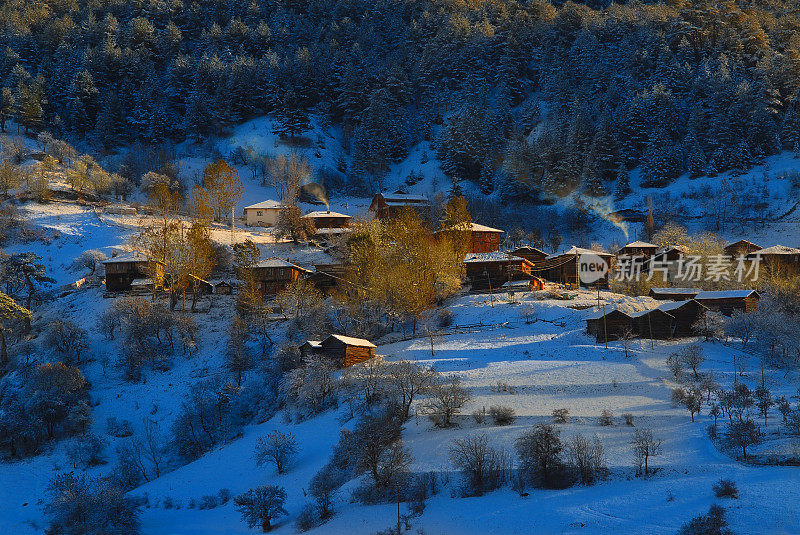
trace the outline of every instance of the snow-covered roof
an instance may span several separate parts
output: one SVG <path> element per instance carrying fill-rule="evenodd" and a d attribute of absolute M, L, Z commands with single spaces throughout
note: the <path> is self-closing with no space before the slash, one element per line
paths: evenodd
<path fill-rule="evenodd" d="M 656 256 L 661 255 L 673 251 L 677 251 L 683 253 L 688 252 L 688 248 L 684 246 L 680 245 L 671 245 L 662 248 L 657 251 Z"/>
<path fill-rule="evenodd" d="M 153 282 L 151 278 L 138 278 L 131 281 L 131 287 L 145 287 L 150 286 L 154 283 Z"/>
<path fill-rule="evenodd" d="M 530 280 L 519 280 L 517 281 L 510 281 L 503 284 L 501 288 L 528 288 L 531 284 Z"/>
<path fill-rule="evenodd" d="M 642 317 L 648 314 L 657 310 L 669 315 L 666 310 L 660 307 L 656 307 L 656 308 L 647 309 L 639 311 L 638 311 L 628 314 L 631 318 L 635 318 Z"/>
<path fill-rule="evenodd" d="M 416 194 L 396 193 L 381 193 L 382 196 L 387 203 L 391 201 L 400 202 L 428 202 L 428 200 L 425 196 Z"/>
<path fill-rule="evenodd" d="M 307 340 L 305 343 L 315 349 L 321 349 L 322 347 L 322 341 L 316 340 Z"/>
<path fill-rule="evenodd" d="M 315 234 L 320 235 L 327 235 L 325 234 L 333 235 L 345 233 L 354 231 L 350 228 L 343 227 L 341 228 L 323 228 L 315 230 Z"/>
<path fill-rule="evenodd" d="M 666 295 L 674 295 L 697 294 L 703 290 L 696 288 L 678 288 L 676 287 L 658 288 L 655 287 L 650 290 L 652 293 Z"/>
<path fill-rule="evenodd" d="M 670 312 L 668 311 L 676 310 L 693 301 L 696 301 L 693 299 L 687 299 L 689 300 L 675 301 L 671 301 L 661 305 L 657 308 L 663 311 Z M 700 303 L 696 303 L 704 308 L 706 307 Z"/>
<path fill-rule="evenodd" d="M 366 347 L 377 347 L 372 343 L 368 340 L 340 335 L 336 334 L 332 334 L 330 337 L 348 345 Z"/>
<path fill-rule="evenodd" d="M 470 230 L 474 232 L 483 232 L 500 233 L 504 233 L 505 231 L 480 224 L 471 221 L 470 226 Z M 461 230 L 466 226 L 462 223 L 455 225 L 436 231 L 437 233 L 439 232 L 453 230 Z"/>
<path fill-rule="evenodd" d="M 335 212 L 329 211 L 313 211 L 301 216 L 304 218 L 321 218 L 325 217 L 340 218 L 346 218 L 350 220 L 351 216 Z"/>
<path fill-rule="evenodd" d="M 106 264 L 117 263 L 138 262 L 147 262 L 150 260 L 148 256 L 138 251 L 131 251 L 106 260 L 101 263 Z"/>
<path fill-rule="evenodd" d="M 565 256 L 576 256 L 584 254 L 594 254 L 598 256 L 604 257 L 610 257 L 614 255 L 610 253 L 572 246 L 570 249 L 565 252 L 561 253 L 555 253 L 547 257 L 546 260 L 560 257 Z"/>
<path fill-rule="evenodd" d="M 600 319 L 607 315 L 609 315 L 614 312 L 618 312 L 628 317 L 632 317 L 631 314 L 624 312 L 620 310 L 614 306 L 615 307 L 606 308 L 605 312 L 601 309 L 592 313 L 588 316 L 583 319 L 588 320 L 595 320 Z"/>
<path fill-rule="evenodd" d="M 271 257 L 264 260 L 262 260 L 253 265 L 253 267 L 258 268 L 276 268 L 293 267 L 303 271 L 307 271 L 305 269 L 292 263 L 280 258 L 276 257 Z"/>
<path fill-rule="evenodd" d="M 244 210 L 253 209 L 281 209 L 286 208 L 277 201 L 270 199 L 251 205 L 245 207 Z"/>
<path fill-rule="evenodd" d="M 533 252 L 535 252 L 546 256 L 545 252 L 537 248 L 530 246 L 523 246 L 515 249 L 512 253 L 528 251 Z"/>
<path fill-rule="evenodd" d="M 756 247 L 760 247 L 758 245 L 754 243 L 744 239 L 740 239 L 725 246 L 726 249 L 740 244 L 744 244 L 751 245 Z"/>
<path fill-rule="evenodd" d="M 750 254 L 753 256 L 762 255 L 796 255 L 800 254 L 800 249 L 798 249 L 781 245 L 777 245 L 762 249 L 761 249 Z"/>
<path fill-rule="evenodd" d="M 518 257 L 514 257 L 504 252 L 488 252 L 484 253 L 468 253 L 464 259 L 464 263 L 502 262 L 506 262 L 513 258 L 518 261 L 523 259 Z"/>
<path fill-rule="evenodd" d="M 754 290 L 724 290 L 722 291 L 702 291 L 694 298 L 697 300 L 703 300 L 736 298 L 745 298 L 754 295 L 758 298 L 758 293 Z"/>
<path fill-rule="evenodd" d="M 646 242 L 640 241 L 635 241 L 625 245 L 622 249 L 629 248 L 658 248 L 658 246 L 654 244 Z"/>

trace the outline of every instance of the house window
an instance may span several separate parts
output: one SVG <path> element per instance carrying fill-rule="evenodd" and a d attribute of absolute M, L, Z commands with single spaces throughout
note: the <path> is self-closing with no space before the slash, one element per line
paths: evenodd
<path fill-rule="evenodd" d="M 257 216 L 263 216 L 263 211 L 259 211 L 261 210 L 257 211 Z"/>

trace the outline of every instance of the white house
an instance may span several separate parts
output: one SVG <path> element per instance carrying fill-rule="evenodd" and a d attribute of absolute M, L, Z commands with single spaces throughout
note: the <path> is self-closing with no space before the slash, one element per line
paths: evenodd
<path fill-rule="evenodd" d="M 258 226 L 267 227 L 274 226 L 277 222 L 280 211 L 286 208 L 278 202 L 273 200 L 268 200 L 248 206 L 244 208 L 244 214 L 245 224 L 249 226 Z"/>

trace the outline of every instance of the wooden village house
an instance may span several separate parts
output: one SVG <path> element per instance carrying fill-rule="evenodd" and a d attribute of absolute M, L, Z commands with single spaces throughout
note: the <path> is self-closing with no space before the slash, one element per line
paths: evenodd
<path fill-rule="evenodd" d="M 105 270 L 105 281 L 106 289 L 113 292 L 130 291 L 135 280 L 149 279 L 151 287 L 153 279 L 160 281 L 164 276 L 164 265 L 158 261 L 153 261 L 147 256 L 137 251 L 131 251 L 104 261 L 103 265 Z"/>
<path fill-rule="evenodd" d="M 528 246 L 523 246 L 511 251 L 511 255 L 523 258 L 527 260 L 536 266 L 547 258 L 548 254 L 534 247 Z"/>
<path fill-rule="evenodd" d="M 654 339 L 669 339 L 673 337 L 675 318 L 672 314 L 658 307 L 656 308 L 637 312 L 630 314 L 633 321 L 634 332 L 643 338 Z"/>
<path fill-rule="evenodd" d="M 313 284 L 321 292 L 325 294 L 330 294 L 344 282 L 348 274 L 349 266 L 343 263 L 328 263 L 326 264 L 316 264 L 313 272 L 307 275 L 306 279 Z"/>
<path fill-rule="evenodd" d="M 800 249 L 780 245 L 776 245 L 771 247 L 760 249 L 747 255 L 746 258 L 759 261 L 759 273 L 777 276 L 791 276 L 800 274 Z"/>
<path fill-rule="evenodd" d="M 525 259 L 499 252 L 491 253 L 470 253 L 465 256 L 464 265 L 467 279 L 473 291 L 479 292 L 486 291 L 497 291 L 507 282 L 532 278 L 533 265 Z"/>
<path fill-rule="evenodd" d="M 650 289 L 649 294 L 648 292 L 649 297 L 659 300 L 682 301 L 689 299 L 692 299 L 703 290 L 694 288 L 681 288 L 673 287 L 659 288 L 655 287 Z"/>
<path fill-rule="evenodd" d="M 369 211 L 373 212 L 376 219 L 384 219 L 394 217 L 398 215 L 403 207 L 409 207 L 416 211 L 419 215 L 424 215 L 430 210 L 431 204 L 427 198 L 421 195 L 408 194 L 399 192 L 393 193 L 378 193 L 374 196 L 369 208 Z"/>
<path fill-rule="evenodd" d="M 314 211 L 302 216 L 303 219 L 312 221 L 316 230 L 315 236 L 319 237 L 332 236 L 338 235 L 349 231 L 351 216 L 335 212 L 329 211 Z"/>
<path fill-rule="evenodd" d="M 259 286 L 263 295 L 272 295 L 276 294 L 307 273 L 307 270 L 288 261 L 277 257 L 272 257 L 261 261 L 252 266 L 251 270 L 253 279 Z"/>
<path fill-rule="evenodd" d="M 617 258 L 623 256 L 634 257 L 649 258 L 655 255 L 660 248 L 658 245 L 641 241 L 636 241 L 627 244 L 618 250 L 616 254 Z"/>
<path fill-rule="evenodd" d="M 720 312 L 725 315 L 730 315 L 737 310 L 745 312 L 752 312 L 758 309 L 759 294 L 754 290 L 725 290 L 723 291 L 704 291 L 695 296 L 695 300 L 709 309 L 713 311 Z"/>
<path fill-rule="evenodd" d="M 657 308 L 670 314 L 674 319 L 672 330 L 672 338 L 690 337 L 695 335 L 694 325 L 701 318 L 708 308 L 694 299 L 690 299 L 682 301 L 674 301 L 662 304 Z"/>
<path fill-rule="evenodd" d="M 376 346 L 368 340 L 340 335 L 332 334 L 320 343 L 321 349 L 321 354 L 332 361 L 339 367 L 348 367 L 353 365 L 375 357 L 375 352 Z"/>
<path fill-rule="evenodd" d="M 742 239 L 725 246 L 724 249 L 724 254 L 733 258 L 736 258 L 743 255 L 744 256 L 754 253 L 762 249 L 761 247 L 747 240 Z"/>
<path fill-rule="evenodd" d="M 609 308 L 605 312 L 601 310 L 593 314 L 586 318 L 586 327 L 587 333 L 593 335 L 598 342 L 602 342 L 619 339 L 629 333 L 633 333 L 635 328 L 634 321 L 630 315 L 615 308 Z"/>
<path fill-rule="evenodd" d="M 277 201 L 271 200 L 268 200 L 245 207 L 243 211 L 245 225 L 252 226 L 271 227 L 276 225 L 280 212 L 286 208 Z"/>
<path fill-rule="evenodd" d="M 299 347 L 302 358 L 306 359 L 315 356 L 322 356 L 322 341 L 318 340 L 308 340 Z"/>
<path fill-rule="evenodd" d="M 564 253 L 550 255 L 540 263 L 535 266 L 534 271 L 548 281 L 559 283 L 572 287 L 578 287 L 579 283 L 579 260 L 582 254 L 592 254 L 597 256 L 604 260 L 609 266 L 609 273 L 611 266 L 614 254 L 585 249 L 574 246 Z M 597 285 L 598 287 L 607 289 L 609 286 L 609 276 L 608 273 L 596 282 L 593 286 Z"/>
<path fill-rule="evenodd" d="M 504 231 L 472 222 L 469 224 L 470 244 L 470 253 L 484 253 L 497 252 L 502 244 Z M 435 237 L 445 236 L 449 233 L 462 232 L 466 229 L 466 223 L 463 228 L 452 227 L 439 230 L 434 233 Z"/>
<path fill-rule="evenodd" d="M 224 281 L 219 281 L 214 283 L 214 293 L 221 295 L 231 295 L 233 292 L 233 285 L 228 282 L 223 280 Z"/>

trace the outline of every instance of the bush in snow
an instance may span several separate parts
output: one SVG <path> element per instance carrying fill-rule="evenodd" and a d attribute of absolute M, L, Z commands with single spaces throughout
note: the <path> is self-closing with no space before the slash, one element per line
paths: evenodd
<path fill-rule="evenodd" d="M 671 399 L 673 403 L 680 405 L 686 408 L 690 413 L 692 421 L 694 422 L 694 414 L 701 411 L 703 399 L 703 394 L 697 385 L 691 385 L 688 389 L 680 388 L 672 389 Z"/>
<path fill-rule="evenodd" d="M 337 382 L 333 375 L 335 369 L 329 359 L 317 358 L 311 358 L 304 362 L 301 367 L 291 370 L 285 374 L 282 387 L 287 399 L 295 408 L 301 416 L 317 414 L 337 404 Z"/>
<path fill-rule="evenodd" d="M 76 437 L 68 445 L 66 451 L 69 458 L 75 468 L 86 468 L 104 463 L 105 459 L 104 451 L 108 444 L 107 440 L 89 432 L 88 434 Z"/>
<path fill-rule="evenodd" d="M 520 469 L 534 486 L 539 486 L 547 488 L 565 488 L 571 485 L 571 477 L 562 457 L 564 446 L 560 438 L 560 430 L 550 425 L 540 424 L 519 436 L 514 443 L 520 463 Z"/>
<path fill-rule="evenodd" d="M 106 434 L 119 438 L 127 437 L 133 435 L 133 428 L 130 421 L 123 419 L 118 419 L 115 417 L 109 417 L 106 421 Z"/>
<path fill-rule="evenodd" d="M 88 268 L 90 276 L 94 274 L 103 261 L 107 260 L 107 256 L 101 251 L 94 249 L 82 252 L 72 263 L 70 267 L 74 271 L 80 271 Z"/>
<path fill-rule="evenodd" d="M 482 409 L 477 409 L 473 411 L 472 416 L 475 421 L 478 425 L 482 425 L 487 419 L 487 412 L 485 407 L 480 408 Z"/>
<path fill-rule="evenodd" d="M 344 472 L 330 465 L 326 465 L 313 476 L 309 484 L 309 492 L 314 499 L 316 504 L 318 518 L 325 520 L 332 515 L 332 501 L 336 493 L 346 481 L 346 476 Z"/>
<path fill-rule="evenodd" d="M 278 473 L 283 474 L 286 468 L 298 451 L 298 446 L 294 436 L 290 433 L 282 433 L 279 431 L 275 430 L 267 436 L 258 439 L 255 450 L 255 457 L 257 465 L 261 466 L 265 464 L 274 464 Z"/>
<path fill-rule="evenodd" d="M 718 505 L 712 505 L 706 515 L 700 515 L 694 518 L 680 528 L 677 535 L 733 535 L 733 532 L 727 528 L 727 522 L 725 519 L 725 510 Z"/>
<path fill-rule="evenodd" d="M 44 336 L 43 343 L 46 348 L 50 350 L 63 362 L 68 365 L 74 365 L 81 362 L 81 358 L 89 346 L 89 340 L 87 331 L 70 320 L 56 320 L 48 325 Z"/>
<path fill-rule="evenodd" d="M 491 406 L 489 412 L 495 425 L 508 425 L 514 422 L 515 418 L 516 418 L 514 409 L 507 406 Z"/>
<path fill-rule="evenodd" d="M 598 480 L 605 478 L 608 472 L 606 465 L 603 445 L 597 436 L 592 442 L 587 438 L 581 435 L 574 435 L 566 444 L 565 450 L 569 465 L 575 473 L 580 483 L 586 485 L 592 485 Z"/>
<path fill-rule="evenodd" d="M 599 425 L 604 426 L 613 426 L 613 414 L 609 409 L 604 409 L 601 413 L 601 415 L 598 420 Z"/>
<path fill-rule="evenodd" d="M 561 408 L 552 410 L 552 416 L 555 424 L 564 424 L 568 423 L 569 419 L 569 410 L 565 408 Z"/>
<path fill-rule="evenodd" d="M 273 485 L 265 485 L 257 487 L 235 497 L 234 504 L 250 527 L 260 526 L 263 532 L 269 532 L 272 528 L 271 521 L 277 517 L 288 514 L 284 508 L 285 501 L 287 496 L 286 491 L 281 487 Z"/>
<path fill-rule="evenodd" d="M 312 503 L 305 504 L 297 515 L 294 523 L 295 529 L 299 532 L 306 532 L 320 524 L 320 519 L 316 509 Z"/>
<path fill-rule="evenodd" d="M 634 426 L 634 415 L 630 413 L 623 413 L 622 416 L 627 426 Z"/>
<path fill-rule="evenodd" d="M 218 505 L 218 499 L 216 495 L 206 495 L 201 497 L 198 504 L 198 509 L 202 510 L 207 509 L 215 509 Z"/>
<path fill-rule="evenodd" d="M 662 454 L 662 440 L 654 437 L 651 430 L 647 429 L 637 429 L 631 442 L 635 459 L 636 473 L 638 475 L 648 476 L 651 470 L 649 464 L 650 458 Z"/>
<path fill-rule="evenodd" d="M 463 492 L 465 496 L 479 496 L 500 486 L 505 482 L 509 465 L 508 457 L 505 451 L 501 448 L 492 447 L 489 443 L 488 437 L 483 433 L 462 439 L 455 440 L 450 448 L 450 458 L 455 468 L 461 471 L 464 481 Z"/>
<path fill-rule="evenodd" d="M 448 378 L 438 377 L 430 389 L 430 396 L 425 405 L 425 410 L 431 419 L 437 427 L 450 427 L 453 423 L 453 418 L 459 413 L 461 408 L 472 398 L 467 390 L 461 386 L 460 379 L 456 376 L 452 376 Z"/>
<path fill-rule="evenodd" d="M 88 479 L 84 476 L 77 476 L 70 472 L 57 475 L 50 483 L 47 492 L 47 500 L 44 510 L 49 526 L 46 533 L 69 535 L 106 535 L 112 533 L 116 535 L 135 535 L 140 533 L 139 518 L 139 507 L 135 501 L 125 495 L 123 490 L 101 479 Z"/>
<path fill-rule="evenodd" d="M 217 496 L 220 505 L 225 505 L 232 497 L 231 490 L 227 488 L 223 488 L 218 491 Z"/>
<path fill-rule="evenodd" d="M 721 479 L 711 487 L 714 492 L 716 497 L 720 498 L 725 497 L 738 500 L 739 494 L 738 488 L 734 480 L 727 479 Z"/>

